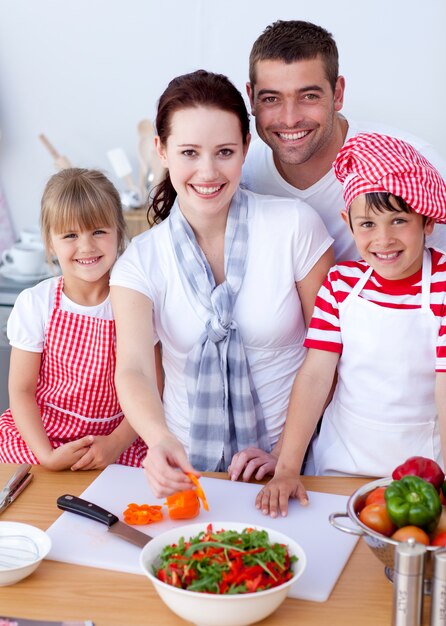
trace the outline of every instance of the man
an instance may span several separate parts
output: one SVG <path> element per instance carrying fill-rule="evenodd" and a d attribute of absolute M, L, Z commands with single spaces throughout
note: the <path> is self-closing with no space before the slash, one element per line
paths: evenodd
<path fill-rule="evenodd" d="M 258 193 L 296 197 L 310 205 L 318 212 L 335 241 L 334 248 L 337 261 L 357 259 L 357 251 L 351 236 L 340 217 L 340 211 L 344 209 L 342 187 L 334 175 L 332 164 L 345 141 L 358 133 L 375 132 L 395 136 L 412 144 L 446 177 L 446 163 L 427 142 L 409 134 L 377 123 L 357 123 L 347 119 L 341 115 L 346 80 L 338 73 L 338 50 L 332 35 L 324 29 L 307 21 L 278 21 L 267 27 L 254 44 L 250 55 L 248 93 L 260 140 L 252 142 L 243 171 L 242 185 Z M 446 250 L 446 226 L 437 225 L 432 235 L 427 241 L 428 245 Z"/>

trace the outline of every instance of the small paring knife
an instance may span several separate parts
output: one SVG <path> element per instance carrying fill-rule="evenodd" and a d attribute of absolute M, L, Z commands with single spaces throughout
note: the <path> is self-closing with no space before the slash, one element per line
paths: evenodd
<path fill-rule="evenodd" d="M 62 510 L 82 516 L 101 523 L 107 526 L 109 532 L 141 548 L 143 548 L 152 538 L 152 537 L 120 521 L 117 516 L 93 503 L 69 494 L 61 495 L 57 500 L 57 507 Z"/>
<path fill-rule="evenodd" d="M 2 513 L 20 494 L 32 480 L 33 476 L 30 472 L 32 465 L 28 464 L 22 464 L 6 483 L 6 484 L 0 492 L 0 513 Z"/>

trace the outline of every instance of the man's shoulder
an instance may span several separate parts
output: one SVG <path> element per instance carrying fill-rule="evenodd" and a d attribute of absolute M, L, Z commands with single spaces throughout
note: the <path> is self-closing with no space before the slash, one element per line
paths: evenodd
<path fill-rule="evenodd" d="M 360 133 L 377 133 L 392 136 L 407 142 L 420 151 L 424 147 L 432 146 L 428 141 L 410 132 L 394 126 L 385 123 L 373 121 L 358 121 L 349 119 L 346 140 Z"/>

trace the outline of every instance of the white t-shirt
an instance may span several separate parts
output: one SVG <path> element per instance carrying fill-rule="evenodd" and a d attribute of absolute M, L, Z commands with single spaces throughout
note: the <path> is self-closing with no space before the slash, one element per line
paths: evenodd
<path fill-rule="evenodd" d="M 17 298 L 7 323 L 7 334 L 11 346 L 27 351 L 41 353 L 43 349 L 47 326 L 53 310 L 56 290 L 59 277 L 53 277 L 39 283 L 35 286 L 22 291 Z M 108 320 L 114 319 L 109 295 L 101 304 L 94 306 L 83 306 L 72 301 L 62 293 L 61 302 L 61 309 L 67 311 L 90 317 Z"/>
<path fill-rule="evenodd" d="M 301 190 L 293 186 L 284 180 L 278 171 L 274 163 L 272 149 L 259 138 L 251 144 L 243 169 L 242 180 L 242 186 L 257 193 L 298 198 L 316 210 L 324 222 L 329 233 L 334 239 L 334 249 L 336 261 L 354 260 L 360 258 L 350 232 L 339 215 L 344 208 L 343 189 L 342 185 L 336 178 L 332 167 L 329 172 L 309 188 Z M 430 144 L 415 136 L 405 132 L 379 123 L 357 122 L 350 121 L 345 141 L 360 133 L 373 132 L 394 136 L 410 143 L 432 163 L 446 180 L 446 162 L 434 149 Z M 433 234 L 426 239 L 427 245 L 446 251 L 446 225 L 436 224 Z"/>
<path fill-rule="evenodd" d="M 292 383 L 306 353 L 303 343 L 305 336 L 305 324 L 295 283 L 305 277 L 332 242 L 320 218 L 311 209 L 301 210 L 300 201 L 258 195 L 248 192 L 248 225 L 249 235 L 245 276 L 234 307 L 233 316 L 239 327 L 255 385 L 264 412 L 266 425 L 273 446 L 277 442 L 284 424 Z M 180 276 L 171 240 L 168 219 L 133 239 L 127 249 L 117 261 L 112 271 L 110 284 L 134 289 L 148 297 L 153 302 L 153 319 L 155 332 L 161 341 L 165 383 L 163 398 L 166 420 L 169 428 L 188 450 L 190 421 L 187 394 L 183 373 L 188 353 L 203 333 L 208 316 L 194 298 Z"/>

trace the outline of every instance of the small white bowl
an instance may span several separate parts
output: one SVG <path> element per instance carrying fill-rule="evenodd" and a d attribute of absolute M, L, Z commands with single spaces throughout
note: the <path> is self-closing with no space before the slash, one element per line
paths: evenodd
<path fill-rule="evenodd" d="M 299 560 L 293 565 L 294 576 L 284 584 L 267 590 L 253 593 L 220 595 L 203 593 L 179 589 L 161 581 L 154 576 L 152 569 L 164 547 L 177 542 L 182 536 L 187 540 L 207 528 L 208 522 L 181 526 L 156 536 L 144 547 L 140 556 L 140 565 L 167 606 L 180 617 L 199 626 L 247 626 L 263 619 L 275 611 L 285 599 L 289 589 L 302 574 L 306 566 L 306 556 L 300 545 L 289 537 L 270 528 L 246 523 L 224 522 L 212 522 L 213 532 L 221 529 L 240 531 L 248 527 L 267 531 L 271 542 L 287 544 L 290 555 L 295 555 Z"/>
<path fill-rule="evenodd" d="M 51 541 L 48 535 L 43 531 L 36 527 L 27 524 L 15 522 L 0 522 L 0 586 L 12 585 L 30 575 L 39 565 L 49 552 L 51 547 Z"/>

